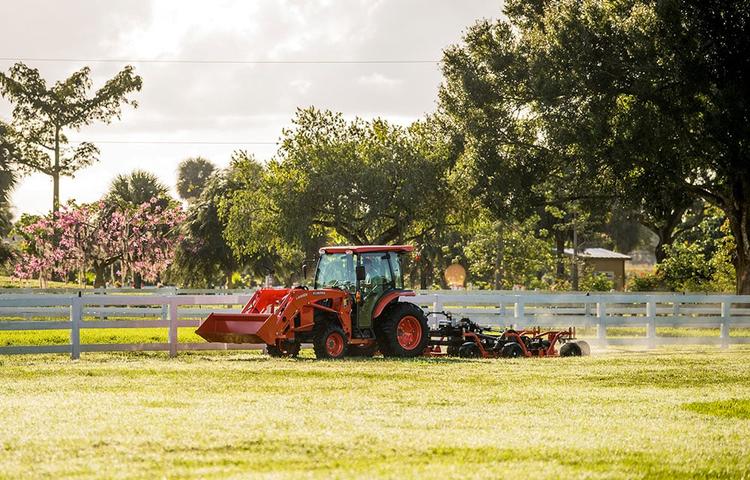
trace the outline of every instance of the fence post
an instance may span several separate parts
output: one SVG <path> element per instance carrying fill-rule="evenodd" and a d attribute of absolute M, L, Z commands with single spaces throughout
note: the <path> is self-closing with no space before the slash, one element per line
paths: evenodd
<path fill-rule="evenodd" d="M 729 346 L 730 336 L 729 327 L 729 323 L 731 315 L 731 302 L 721 302 L 721 322 L 720 326 L 721 348 L 726 350 Z"/>
<path fill-rule="evenodd" d="M 71 359 L 76 360 L 80 358 L 80 330 L 82 319 L 82 303 L 81 292 L 78 292 L 78 296 L 71 297 L 70 310 L 71 334 L 70 332 L 71 352 Z"/>
<path fill-rule="evenodd" d="M 169 344 L 169 351 L 170 357 L 176 357 L 177 353 L 178 333 L 178 305 L 176 297 L 173 296 L 168 299 L 169 319 L 169 330 L 168 334 Z"/>
<path fill-rule="evenodd" d="M 603 302 L 597 302 L 597 308 L 596 306 L 597 316 L 597 332 L 598 342 L 600 347 L 607 347 L 606 328 L 606 304 Z"/>
<path fill-rule="evenodd" d="M 646 305 L 647 329 L 646 333 L 647 341 L 648 348 L 652 349 L 656 347 L 656 302 L 653 300 L 649 300 Z"/>
<path fill-rule="evenodd" d="M 443 312 L 444 307 L 440 294 L 434 294 L 433 306 L 432 311 L 435 312 Z M 432 325 L 430 326 L 433 328 L 437 328 L 439 321 L 439 316 L 433 314 L 431 320 Z"/>
<path fill-rule="evenodd" d="M 519 299 L 516 299 L 514 310 L 514 319 L 516 323 L 513 327 L 518 329 L 524 327 L 520 327 L 521 323 L 525 323 L 525 306 L 524 302 Z"/>

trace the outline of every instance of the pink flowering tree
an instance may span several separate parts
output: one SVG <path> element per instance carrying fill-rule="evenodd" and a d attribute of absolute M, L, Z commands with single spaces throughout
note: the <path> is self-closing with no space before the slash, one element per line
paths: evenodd
<path fill-rule="evenodd" d="M 121 260 L 121 275 L 122 281 L 124 285 L 128 268 L 136 286 L 140 286 L 140 278 L 154 283 L 172 262 L 177 245 L 181 239 L 178 232 L 180 224 L 185 220 L 185 214 L 179 206 L 165 205 L 155 197 L 149 202 L 144 203 L 138 207 L 121 213 L 123 225 L 121 232 L 122 251 Z"/>
<path fill-rule="evenodd" d="M 179 239 L 177 232 L 179 224 L 184 220 L 184 214 L 178 205 L 163 205 L 155 199 L 137 207 L 125 209 L 113 207 L 103 201 L 81 205 L 69 204 L 51 217 L 46 217 L 24 227 L 24 235 L 27 245 L 14 271 L 18 278 L 39 278 L 43 287 L 53 273 L 65 277 L 74 272 L 82 283 L 86 273 L 92 271 L 95 276 L 94 287 L 105 286 L 107 269 L 119 264 L 121 282 L 126 285 L 128 276 L 142 278 L 149 281 L 156 281 L 161 273 L 170 265 Z"/>
<path fill-rule="evenodd" d="M 35 278 L 39 279 L 40 287 L 47 288 L 47 282 L 54 273 L 63 276 L 67 274 L 65 267 L 64 251 L 55 247 L 56 239 L 54 221 L 46 216 L 21 227 L 19 232 L 24 239 L 23 246 L 23 252 L 18 259 L 14 269 L 14 275 L 18 278 L 27 280 Z"/>

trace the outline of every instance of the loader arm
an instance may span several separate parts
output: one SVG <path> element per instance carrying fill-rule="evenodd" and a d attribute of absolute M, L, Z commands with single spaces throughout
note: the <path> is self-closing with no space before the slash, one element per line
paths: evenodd
<path fill-rule="evenodd" d="M 314 311 L 319 310 L 335 315 L 348 336 L 351 336 L 351 301 L 349 293 L 336 289 L 307 290 L 299 289 L 261 289 L 256 292 L 240 314 L 213 313 L 201 324 L 196 333 L 208 341 L 228 343 L 264 343 L 268 345 L 276 345 L 279 340 L 294 341 L 296 332 L 310 332 L 314 325 Z M 326 300 L 330 300 L 330 308 L 319 303 Z"/>

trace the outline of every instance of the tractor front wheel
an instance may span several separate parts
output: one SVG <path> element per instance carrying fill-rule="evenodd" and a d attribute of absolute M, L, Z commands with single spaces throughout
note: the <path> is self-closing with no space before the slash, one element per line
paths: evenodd
<path fill-rule="evenodd" d="M 429 341 L 429 329 L 426 317 L 422 309 L 412 303 L 395 303 L 387 309 L 377 320 L 379 325 L 376 331 L 379 350 L 387 357 L 414 357 L 422 355 L 426 348 Z"/>
<path fill-rule="evenodd" d="M 290 357 L 294 358 L 298 356 L 300 349 L 300 343 L 296 343 L 289 346 L 286 350 L 282 350 L 282 349 L 275 345 L 266 345 L 266 353 L 273 358 Z"/>
<path fill-rule="evenodd" d="M 313 339 L 313 347 L 317 359 L 339 359 L 344 357 L 347 351 L 347 338 L 345 333 L 341 327 L 332 323 L 327 322 L 319 324 L 316 328 Z"/>

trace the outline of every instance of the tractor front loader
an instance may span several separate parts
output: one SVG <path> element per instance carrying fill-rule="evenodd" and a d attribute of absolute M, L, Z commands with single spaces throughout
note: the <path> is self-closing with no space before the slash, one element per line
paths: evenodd
<path fill-rule="evenodd" d="M 347 356 L 373 356 L 378 350 L 386 357 L 414 357 L 423 354 L 430 339 L 427 319 L 421 308 L 414 304 L 401 301 L 400 297 L 415 296 L 413 291 L 404 289 L 400 256 L 413 250 L 413 246 L 397 246 L 326 247 L 321 250 L 312 288 L 303 287 L 278 289 L 266 288 L 257 290 L 240 314 L 212 313 L 196 330 L 197 334 L 210 342 L 265 344 L 268 353 L 273 356 L 297 356 L 302 343 L 312 343 L 317 358 L 341 358 Z"/>

